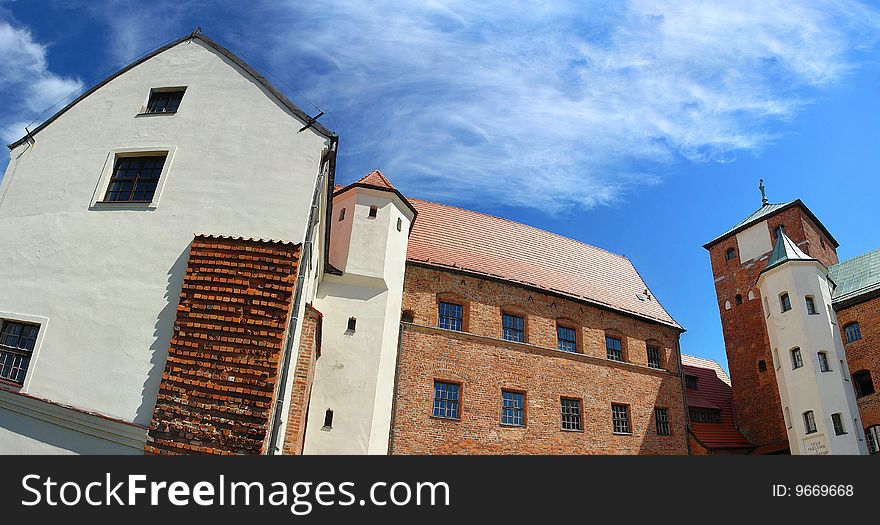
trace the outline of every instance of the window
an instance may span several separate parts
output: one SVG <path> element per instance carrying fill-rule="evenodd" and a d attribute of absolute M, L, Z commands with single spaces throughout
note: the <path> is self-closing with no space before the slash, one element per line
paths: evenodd
<path fill-rule="evenodd" d="M 151 91 L 147 107 L 145 113 L 151 114 L 160 113 L 173 113 L 177 111 L 181 102 L 185 89 L 177 89 L 175 90 L 155 90 Z"/>
<path fill-rule="evenodd" d="M 758 368 L 760 373 L 766 372 L 767 368 L 766 361 L 764 360 L 759 360 L 758 364 Z"/>
<path fill-rule="evenodd" d="M 667 436 L 671 435 L 669 422 L 668 409 L 664 408 L 655 408 L 655 415 L 656 429 L 657 435 L 663 436 Z"/>
<path fill-rule="evenodd" d="M 623 362 L 622 343 L 621 339 L 609 336 L 606 336 L 606 341 L 607 359 L 617 361 Z"/>
<path fill-rule="evenodd" d="M 813 411 L 808 411 L 803 414 L 805 429 L 805 434 L 811 434 L 817 432 L 817 428 L 816 425 Z"/>
<path fill-rule="evenodd" d="M 402 231 L 402 219 L 397 217 L 396 226 L 397 231 Z"/>
<path fill-rule="evenodd" d="M 524 321 L 523 317 L 516 316 L 508 314 L 502 314 L 502 338 L 509 341 L 524 342 Z"/>
<path fill-rule="evenodd" d="M 332 429 L 334 411 L 330 409 L 327 409 L 325 413 L 324 423 L 323 428 L 328 429 Z"/>
<path fill-rule="evenodd" d="M 649 346 L 647 349 L 647 355 L 648 367 L 656 369 L 662 369 L 661 357 L 661 353 L 659 348 Z"/>
<path fill-rule="evenodd" d="M 581 402 L 579 399 L 567 398 L 561 398 L 561 425 L 563 430 L 574 431 L 578 431 L 582 430 L 582 421 Z"/>
<path fill-rule="evenodd" d="M 459 419 L 460 391 L 460 384 L 436 381 L 435 380 L 434 385 L 433 416 L 438 418 L 455 419 Z"/>
<path fill-rule="evenodd" d="M 686 388 L 695 390 L 698 389 L 698 377 L 696 376 L 690 375 L 686 375 L 685 378 Z"/>
<path fill-rule="evenodd" d="M 557 344 L 558 350 L 566 352 L 577 353 L 576 330 L 568 327 L 557 324 Z"/>
<path fill-rule="evenodd" d="M 376 218 L 377 216 L 378 207 L 375 205 L 371 205 L 369 209 L 368 219 L 369 218 Z"/>
<path fill-rule="evenodd" d="M 876 425 L 865 429 L 865 432 L 867 440 L 868 449 L 870 454 L 876 454 L 880 453 L 880 425 Z"/>
<path fill-rule="evenodd" d="M 846 434 L 842 421 L 842 415 L 839 413 L 835 413 L 831 415 L 834 431 L 837 436 Z"/>
<path fill-rule="evenodd" d="M 23 384 L 32 355 L 40 326 L 10 321 L 2 321 L 2 328 L 0 328 L 0 378 L 18 384 Z"/>
<path fill-rule="evenodd" d="M 781 362 L 779 358 L 778 351 L 778 349 L 774 348 L 773 351 L 772 358 L 773 356 L 774 365 L 777 370 L 781 367 Z"/>
<path fill-rule="evenodd" d="M 733 248 L 729 248 L 726 253 L 726 260 L 728 261 L 732 260 L 736 258 L 736 250 Z"/>
<path fill-rule="evenodd" d="M 742 305 L 743 303 L 743 299 L 742 295 L 738 294 L 737 296 L 736 294 L 735 300 L 737 305 Z"/>
<path fill-rule="evenodd" d="M 784 225 L 779 225 L 775 230 L 775 234 L 777 238 L 786 231 Z"/>
<path fill-rule="evenodd" d="M 445 329 L 458 331 L 462 331 L 463 309 L 463 305 L 445 302 L 439 302 L 439 327 Z"/>
<path fill-rule="evenodd" d="M 826 247 L 824 240 L 820 238 L 820 244 L 822 249 L 824 250 Z"/>
<path fill-rule="evenodd" d="M 629 415 L 629 406 L 620 404 L 612 404 L 612 414 L 613 432 L 620 434 L 627 434 L 631 433 Z"/>
<path fill-rule="evenodd" d="M 875 393 L 870 371 L 866 370 L 856 372 L 852 375 L 856 396 L 857 397 L 861 397 Z"/>
<path fill-rule="evenodd" d="M 348 319 L 347 326 L 347 331 L 349 331 L 353 332 L 356 330 L 356 326 L 357 320 L 355 317 L 351 317 Z"/>
<path fill-rule="evenodd" d="M 721 423 L 721 413 L 720 409 L 716 409 L 696 407 L 689 407 L 689 415 L 692 422 L 707 423 Z"/>
<path fill-rule="evenodd" d="M 781 310 L 783 313 L 791 310 L 792 308 L 790 298 L 788 293 L 784 293 L 780 295 Z"/>
<path fill-rule="evenodd" d="M 858 322 L 847 324 L 844 328 L 846 343 L 851 343 L 861 339 L 860 326 Z"/>
<path fill-rule="evenodd" d="M 152 202 L 165 161 L 166 155 L 159 156 L 125 157 L 117 158 L 113 173 L 104 200 L 106 202 Z"/>
<path fill-rule="evenodd" d="M 797 369 L 803 367 L 803 362 L 801 352 L 799 348 L 795 348 L 791 350 L 791 355 L 792 365 L 793 369 Z"/>
<path fill-rule="evenodd" d="M 815 304 L 814 298 L 808 295 L 805 299 L 807 312 L 810 315 L 817 315 L 817 312 Z"/>
<path fill-rule="evenodd" d="M 524 403 L 525 395 L 521 392 L 502 390 L 502 425 L 515 426 L 525 426 L 525 412 Z"/>
<path fill-rule="evenodd" d="M 787 428 L 790 429 L 792 428 L 790 413 L 789 407 L 785 407 L 784 410 L 784 421 Z"/>
<path fill-rule="evenodd" d="M 822 351 L 817 353 L 820 371 L 823 372 L 829 372 L 830 368 L 826 352 Z"/>
<path fill-rule="evenodd" d="M 338 220 L 339 221 L 343 221 L 345 218 L 345 214 L 346 210 L 345 208 L 341 208 L 339 213 Z"/>

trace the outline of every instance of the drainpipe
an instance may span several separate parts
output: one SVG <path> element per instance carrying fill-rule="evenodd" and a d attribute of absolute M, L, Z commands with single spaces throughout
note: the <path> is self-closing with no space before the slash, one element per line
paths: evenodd
<path fill-rule="evenodd" d="M 278 435 L 280 430 L 284 398 L 287 390 L 287 383 L 295 336 L 298 320 L 297 316 L 299 311 L 306 276 L 311 273 L 311 259 L 313 244 L 313 233 L 316 222 L 325 175 L 325 165 L 332 181 L 334 175 L 330 172 L 335 166 L 334 159 L 338 140 L 334 137 L 322 160 L 318 177 L 315 185 L 299 267 L 291 313 L 291 317 L 287 332 L 287 339 L 281 364 L 281 372 L 277 387 L 275 404 L 267 450 L 267 455 L 274 455 L 281 451 L 278 442 Z M 303 261 L 308 265 L 303 270 Z M 323 264 L 323 261 L 317 261 L 316 264 Z"/>
<path fill-rule="evenodd" d="M 683 366 L 681 354 L 681 345 L 680 338 L 681 334 L 679 334 L 679 339 L 677 343 L 677 349 L 679 369 L 680 388 L 681 388 L 685 422 L 685 442 L 688 456 L 692 455 L 692 452 L 689 438 L 691 429 L 690 425 L 685 382 Z"/>
<path fill-rule="evenodd" d="M 393 455 L 394 436 L 394 432 L 396 417 L 396 412 L 400 372 L 400 363 L 402 347 L 402 337 L 404 329 L 404 325 L 401 319 L 399 326 L 397 352 L 395 367 L 395 372 L 393 392 L 392 403 L 392 412 L 389 433 L 388 455 Z"/>

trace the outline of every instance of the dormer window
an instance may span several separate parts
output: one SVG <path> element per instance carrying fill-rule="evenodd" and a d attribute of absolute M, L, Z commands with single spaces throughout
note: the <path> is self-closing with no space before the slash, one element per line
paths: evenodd
<path fill-rule="evenodd" d="M 185 88 L 164 88 L 160 89 L 152 89 L 145 113 L 150 114 L 166 114 L 175 113 L 178 109 L 184 94 Z"/>

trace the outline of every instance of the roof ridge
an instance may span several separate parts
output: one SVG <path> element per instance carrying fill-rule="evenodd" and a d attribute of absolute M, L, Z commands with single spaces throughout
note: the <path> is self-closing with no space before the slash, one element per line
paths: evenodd
<path fill-rule="evenodd" d="M 412 198 L 411 201 L 415 202 L 419 202 L 437 205 L 449 208 L 458 209 L 467 212 L 502 220 L 512 224 L 522 226 L 551 235 L 555 237 L 569 241 L 594 249 L 601 251 L 608 254 L 625 260 L 631 263 L 633 262 L 627 256 L 613 252 L 595 245 L 562 235 L 554 232 L 505 217 L 499 216 L 462 207 L 439 202 Z"/>

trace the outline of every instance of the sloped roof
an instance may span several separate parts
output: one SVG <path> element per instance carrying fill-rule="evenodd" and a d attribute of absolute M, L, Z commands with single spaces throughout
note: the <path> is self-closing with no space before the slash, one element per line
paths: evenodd
<path fill-rule="evenodd" d="M 391 189 L 395 189 L 394 187 L 382 173 L 378 170 L 374 170 L 368 174 L 355 182 L 363 184 Z"/>
<path fill-rule="evenodd" d="M 880 248 L 840 263 L 829 268 L 829 276 L 835 284 L 833 300 L 834 304 L 850 301 L 866 295 L 873 295 L 873 293 L 880 292 Z"/>
<path fill-rule="evenodd" d="M 175 40 L 135 60 L 85 91 L 81 95 L 47 119 L 29 133 L 32 137 L 78 103 L 114 79 L 165 51 L 190 40 L 198 40 L 230 60 L 247 73 L 275 97 L 298 118 L 305 123 L 310 123 L 310 127 L 329 139 L 337 135 L 317 122 L 312 122 L 312 118 L 298 107 L 264 77 L 236 55 L 218 43 L 204 35 L 199 30 Z M 29 136 L 26 136 L 9 145 L 9 149 L 13 149 L 26 141 Z"/>
<path fill-rule="evenodd" d="M 777 238 L 774 248 L 769 259 L 766 267 L 761 273 L 766 272 L 789 261 L 795 260 L 810 261 L 818 261 L 804 253 L 795 242 L 790 239 L 783 231 Z"/>
<path fill-rule="evenodd" d="M 708 249 L 722 240 L 742 231 L 767 218 L 793 206 L 800 206 L 805 212 L 818 226 L 822 231 L 835 246 L 839 248 L 839 244 L 831 234 L 806 205 L 799 199 L 783 203 L 767 203 L 741 221 L 729 230 L 704 245 L 704 249 Z"/>
<path fill-rule="evenodd" d="M 411 200 L 419 215 L 410 237 L 407 257 L 409 261 L 435 266 L 468 271 L 561 294 L 626 313 L 641 318 L 680 329 L 680 325 L 669 315 L 653 294 L 645 295 L 648 286 L 627 258 L 578 241 L 506 219 L 429 201 Z"/>
<path fill-rule="evenodd" d="M 682 354 L 681 358 L 684 373 L 698 377 L 698 389 L 686 389 L 688 407 L 713 408 L 719 408 L 721 412 L 721 423 L 711 423 L 691 422 L 691 431 L 695 438 L 705 447 L 711 449 L 749 448 L 753 446 L 737 428 L 734 421 L 732 391 L 730 379 L 718 363 L 714 360 Z"/>
<path fill-rule="evenodd" d="M 395 188 L 379 170 L 374 170 L 353 183 L 343 186 L 336 185 L 334 191 L 334 197 L 348 191 L 353 188 L 362 187 L 392 192 L 397 195 L 400 199 L 413 213 L 413 220 L 411 223 L 411 229 L 418 214 L 417 209 L 413 206 L 411 201 Z"/>

